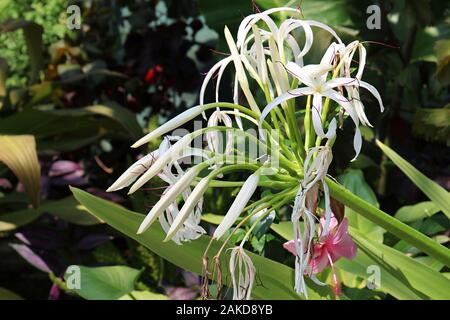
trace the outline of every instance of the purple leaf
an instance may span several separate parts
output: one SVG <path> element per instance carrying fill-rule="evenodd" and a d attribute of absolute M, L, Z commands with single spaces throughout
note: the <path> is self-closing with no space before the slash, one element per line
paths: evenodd
<path fill-rule="evenodd" d="M 64 160 L 60 160 L 55 162 L 51 165 L 48 175 L 51 177 L 55 177 L 70 174 L 74 172 L 79 171 L 84 172 L 79 164 L 72 161 Z"/>
<path fill-rule="evenodd" d="M 198 292 L 195 290 L 189 288 L 179 287 L 171 287 L 166 289 L 166 293 L 168 296 L 170 300 L 194 300 L 198 296 Z"/>
<path fill-rule="evenodd" d="M 0 178 L 0 188 L 7 189 L 11 189 L 12 187 L 12 186 L 9 180 L 8 180 L 4 178 Z"/>
<path fill-rule="evenodd" d="M 44 249 L 53 249 L 62 247 L 65 245 L 66 239 L 63 233 L 52 229 L 47 228 L 38 229 L 24 230 L 21 232 L 15 233 L 16 238 L 17 238 L 23 242 L 27 245 Z"/>
<path fill-rule="evenodd" d="M 100 245 L 112 239 L 112 237 L 108 235 L 104 234 L 91 234 L 84 237 L 78 242 L 77 247 L 81 250 L 91 250 Z"/>
<path fill-rule="evenodd" d="M 19 244 L 10 244 L 11 247 L 23 258 L 29 263 L 38 269 L 42 271 L 47 273 L 51 272 L 51 271 L 47 264 L 36 254 L 31 250 L 28 246 Z"/>

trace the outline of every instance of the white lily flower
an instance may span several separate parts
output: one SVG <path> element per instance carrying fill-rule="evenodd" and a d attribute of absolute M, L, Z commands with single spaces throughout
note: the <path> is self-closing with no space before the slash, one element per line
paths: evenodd
<path fill-rule="evenodd" d="M 183 225 L 187 219 L 191 216 L 193 211 L 200 201 L 202 201 L 203 195 L 206 191 L 208 187 L 209 179 L 206 177 L 201 180 L 196 186 L 185 201 L 185 202 L 180 212 L 176 216 L 170 227 L 170 229 L 166 232 L 167 234 L 165 241 L 170 239 L 176 235 L 178 231 Z"/>
<path fill-rule="evenodd" d="M 231 255 L 229 265 L 229 269 L 232 277 L 233 295 L 233 300 L 251 300 L 251 293 L 256 273 L 256 269 L 251 259 L 245 252 L 242 246 L 238 246 L 231 249 Z"/>
<path fill-rule="evenodd" d="M 254 98 L 252 93 L 251 93 L 246 74 L 237 48 L 233 38 L 228 28 L 226 26 L 224 30 L 226 40 L 230 50 L 233 61 L 235 66 L 236 74 L 240 87 L 242 90 L 252 111 L 258 114 L 261 113 Z"/>
<path fill-rule="evenodd" d="M 132 183 L 142 174 L 152 166 L 154 162 L 158 159 L 159 155 L 163 154 L 169 149 L 170 145 L 170 141 L 177 141 L 181 137 L 165 136 L 158 149 L 153 151 L 140 159 L 132 165 L 105 191 L 111 192 L 119 190 L 124 188 L 128 186 Z"/>
<path fill-rule="evenodd" d="M 220 239 L 225 233 L 235 222 L 245 207 L 255 191 L 258 185 L 260 174 L 259 170 L 258 170 L 247 178 L 241 189 L 235 199 L 224 218 L 215 231 L 213 238 Z"/>
<path fill-rule="evenodd" d="M 200 105 L 188 109 L 157 128 L 140 139 L 131 146 L 132 148 L 136 148 L 157 138 L 177 128 L 187 122 L 193 119 L 199 115 L 204 111 L 204 106 Z"/>
<path fill-rule="evenodd" d="M 227 134 L 227 143 L 224 150 L 221 150 L 221 146 L 220 142 L 221 133 L 215 131 L 211 131 L 206 133 L 206 137 L 208 145 L 208 147 L 212 152 L 217 153 L 230 154 L 233 144 L 233 132 L 230 130 Z M 209 117 L 207 125 L 208 127 L 212 127 L 217 126 L 221 121 L 227 127 L 231 128 L 233 127 L 231 118 L 224 112 L 218 109 Z"/>
<path fill-rule="evenodd" d="M 133 184 L 129 191 L 129 194 L 132 194 L 160 172 L 161 172 L 166 165 L 172 161 L 177 160 L 182 157 L 183 157 L 183 153 L 189 145 L 193 138 L 192 135 L 188 134 L 179 140 L 163 154 L 160 154 L 159 157 L 147 171 Z"/>
<path fill-rule="evenodd" d="M 137 233 L 140 234 L 147 230 L 150 225 L 173 203 L 179 195 L 187 189 L 195 178 L 198 176 L 201 166 L 197 165 L 198 166 L 193 167 L 186 172 L 174 185 L 170 187 L 160 200 L 156 203 L 147 215 L 141 224 L 139 228 Z"/>
<path fill-rule="evenodd" d="M 132 183 L 154 163 L 158 157 L 159 153 L 158 150 L 156 150 L 143 157 L 136 162 L 125 171 L 106 191 L 111 192 L 119 190 L 124 188 L 128 186 Z"/>
<path fill-rule="evenodd" d="M 331 219 L 331 210 L 328 186 L 325 181 L 329 165 L 331 164 L 332 158 L 331 148 L 326 147 L 317 147 L 309 149 L 304 164 L 304 178 L 301 183 L 295 199 L 291 220 L 293 223 L 296 253 L 295 272 L 295 288 L 298 293 L 302 293 L 306 298 L 308 295 L 304 279 L 304 275 L 310 273 L 309 263 L 312 256 L 312 245 L 315 233 L 315 226 L 316 218 L 314 214 L 314 208 L 317 198 L 318 186 L 318 182 L 321 183 L 324 191 L 325 207 L 325 222 L 322 235 L 325 236 L 329 233 L 329 227 Z M 300 219 L 303 219 L 303 230 L 300 224 Z M 317 153 L 316 158 L 312 159 L 313 155 Z"/>

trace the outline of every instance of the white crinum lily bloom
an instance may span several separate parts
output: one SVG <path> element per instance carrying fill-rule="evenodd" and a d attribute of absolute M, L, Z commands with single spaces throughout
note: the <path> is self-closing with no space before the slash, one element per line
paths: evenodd
<path fill-rule="evenodd" d="M 236 221 L 251 198 L 256 190 L 260 177 L 261 172 L 258 169 L 256 172 L 249 176 L 243 185 L 224 218 L 217 228 L 214 233 L 214 238 L 219 239 L 225 234 Z"/>
<path fill-rule="evenodd" d="M 170 187 L 167 191 L 160 199 L 152 208 L 143 221 L 140 226 L 137 233 L 140 234 L 144 232 L 170 205 L 174 203 L 178 196 L 187 189 L 198 175 L 201 169 L 201 165 L 198 165 L 191 168 L 183 175 L 178 179 L 174 185 Z"/>
<path fill-rule="evenodd" d="M 183 242 L 197 239 L 206 232 L 200 225 L 203 200 L 203 193 L 196 195 L 195 188 L 192 192 L 188 186 L 182 193 L 182 198 L 185 204 L 180 212 L 176 199 L 165 211 L 165 213 L 159 216 L 159 220 L 160 224 L 167 235 L 166 240 L 170 239 L 179 245 Z M 169 186 L 164 192 L 163 196 L 171 189 L 176 182 L 184 173 L 181 168 L 178 169 L 179 173 L 178 178 L 172 173 L 170 167 L 168 167 L 158 176 L 169 184 Z"/>
<path fill-rule="evenodd" d="M 352 78 L 336 78 L 326 81 L 326 74 L 332 69 L 332 65 L 324 64 L 307 66 L 303 68 L 292 62 L 288 62 L 285 67 L 291 74 L 299 79 L 306 87 L 291 90 L 278 97 L 264 108 L 260 121 L 260 127 L 264 119 L 273 108 L 290 99 L 300 96 L 312 95 L 312 115 L 313 125 L 316 133 L 319 137 L 329 139 L 335 135 L 336 123 L 334 119 L 331 121 L 328 133 L 324 132 L 321 119 L 323 97 L 329 98 L 341 106 L 354 122 L 355 126 L 354 147 L 356 154 L 354 160 L 358 156 L 361 149 L 362 139 L 359 127 L 359 120 L 353 104 L 343 95 L 334 88 L 340 87 L 362 87 L 370 91 L 376 98 L 382 108 L 382 103 L 381 98 L 376 88 L 366 82 Z"/>
<path fill-rule="evenodd" d="M 222 134 L 216 131 L 211 131 L 206 133 L 206 136 L 208 147 L 212 152 L 217 153 L 230 154 L 232 150 L 233 144 L 233 134 L 231 130 L 226 134 L 227 138 L 227 142 L 225 147 L 223 150 L 223 144 Z M 232 128 L 233 124 L 231 119 L 228 114 L 224 112 L 217 108 L 209 118 L 206 126 L 211 127 L 217 126 L 221 122 L 227 127 Z"/>
<path fill-rule="evenodd" d="M 312 246 L 315 233 L 315 226 L 316 218 L 314 214 L 318 195 L 319 183 L 321 183 L 324 192 L 325 212 L 325 223 L 322 235 L 324 236 L 329 233 L 329 227 L 331 219 L 331 210 L 328 186 L 325 181 L 329 165 L 331 164 L 332 158 L 331 148 L 325 146 L 323 147 L 315 147 L 308 150 L 304 165 L 304 178 L 300 185 L 296 196 L 291 218 L 293 225 L 296 252 L 295 271 L 295 288 L 297 292 L 303 294 L 306 298 L 308 295 L 304 278 L 305 274 L 311 277 L 311 272 L 309 264 L 312 257 Z M 302 218 L 303 226 L 299 223 Z M 317 155 L 313 160 L 313 154 Z"/>
<path fill-rule="evenodd" d="M 231 255 L 229 264 L 229 268 L 231 275 L 232 279 L 233 293 L 233 300 L 250 300 L 251 298 L 252 286 L 253 288 L 256 273 L 256 269 L 250 257 L 246 253 L 242 246 L 237 246 L 231 249 Z"/>
<path fill-rule="evenodd" d="M 109 192 L 117 191 L 124 188 L 128 186 L 132 183 L 141 175 L 153 165 L 158 158 L 160 154 L 163 154 L 169 149 L 171 141 L 176 141 L 180 139 L 180 137 L 174 136 L 166 136 L 160 144 L 159 148 L 151 152 L 137 161 L 126 170 L 106 191 Z"/>
<path fill-rule="evenodd" d="M 188 218 L 192 216 L 192 211 L 200 207 L 200 213 L 201 211 L 201 204 L 203 197 L 203 195 L 206 191 L 208 187 L 209 179 L 210 178 L 206 177 L 201 180 L 187 198 L 184 198 L 185 202 L 180 212 L 176 216 L 168 230 L 166 230 L 167 235 L 165 241 L 166 241 L 177 235 L 179 231 L 183 226 Z"/>

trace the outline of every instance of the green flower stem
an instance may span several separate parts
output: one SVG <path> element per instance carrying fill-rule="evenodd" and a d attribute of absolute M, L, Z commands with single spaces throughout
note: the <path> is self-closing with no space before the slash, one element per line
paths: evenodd
<path fill-rule="evenodd" d="M 291 201 L 292 199 L 286 195 L 281 195 L 281 193 L 277 195 L 272 197 L 273 198 L 257 211 L 256 210 L 242 219 L 236 226 L 232 231 L 230 234 L 223 243 L 223 244 L 215 256 L 217 258 L 219 257 L 229 241 L 230 241 L 235 232 L 243 225 L 253 216 L 260 211 L 264 209 L 268 208 L 274 203 L 278 202 L 280 198 L 281 199 L 284 199 L 276 205 L 277 209 L 286 203 Z M 295 196 L 295 189 L 286 190 L 288 194 L 293 193 Z M 267 212 L 264 214 L 268 214 Z M 245 213 L 245 208 L 244 211 Z"/>
<path fill-rule="evenodd" d="M 331 196 L 361 215 L 385 229 L 400 239 L 404 240 L 410 244 L 421 250 L 430 256 L 450 267 L 450 250 L 442 245 L 416 230 L 398 220 L 372 205 L 368 203 L 352 193 L 342 186 L 327 177 L 326 181 L 329 187 Z"/>
<path fill-rule="evenodd" d="M 241 247 L 245 243 L 253 230 L 258 224 L 258 223 L 273 211 L 278 209 L 285 205 L 287 203 L 292 201 L 290 195 L 295 196 L 296 192 L 298 192 L 294 189 L 292 189 L 288 191 L 288 195 L 284 196 L 278 203 L 271 208 L 269 210 L 268 208 L 270 207 L 273 202 L 269 203 L 268 205 L 261 208 L 261 210 L 265 209 L 268 209 L 268 210 L 259 217 L 255 221 L 247 231 L 241 243 Z M 276 198 L 280 200 L 280 197 Z"/>
<path fill-rule="evenodd" d="M 222 131 L 237 130 L 224 126 L 213 126 L 211 127 L 203 128 L 196 131 L 190 133 L 193 139 L 198 136 L 207 132 L 212 131 Z M 279 153 L 280 166 L 290 173 L 293 176 L 297 175 L 297 171 L 293 168 L 292 161 L 288 160 L 283 154 Z M 271 154 L 272 150 L 270 146 L 263 143 L 256 137 L 244 131 L 240 132 L 258 145 L 263 145 L 267 148 L 268 154 Z"/>
<path fill-rule="evenodd" d="M 307 98 L 306 110 L 304 119 L 305 137 L 305 153 L 312 146 L 312 142 L 314 139 L 314 132 L 312 128 L 311 115 L 311 97 L 310 94 Z"/>

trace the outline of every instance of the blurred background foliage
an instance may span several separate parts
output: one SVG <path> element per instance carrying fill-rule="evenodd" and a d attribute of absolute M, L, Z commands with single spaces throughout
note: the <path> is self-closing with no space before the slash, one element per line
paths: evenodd
<path fill-rule="evenodd" d="M 235 31 L 242 17 L 255 11 L 285 5 L 299 7 L 305 19 L 315 19 L 333 26 L 346 43 L 357 39 L 367 42 L 368 63 L 364 77 L 380 91 L 387 111 L 380 115 L 375 101 L 366 98 L 366 112 L 375 128 L 363 128 L 365 141 L 359 160 L 349 164 L 353 152 L 348 142 L 352 133 L 346 126 L 336 142 L 332 173 L 341 183 L 364 199 L 444 244 L 448 244 L 450 225 L 444 215 L 374 144 L 375 137 L 394 149 L 420 171 L 450 191 L 450 105 L 450 10 L 448 1 L 411 0 L 362 1 L 350 0 L 309 0 L 297 1 L 275 0 L 244 1 L 186 0 L 0 0 L 0 136 L 15 136 L 24 148 L 13 148 L 10 140 L 0 140 L 0 152 L 25 165 L 14 168 L 0 157 L 0 298 L 18 296 L 37 299 L 71 299 L 77 296 L 65 286 L 63 275 L 68 265 L 77 264 L 88 266 L 128 266 L 128 269 L 105 269 L 141 292 L 166 295 L 172 298 L 197 298 L 199 290 L 199 278 L 176 267 L 142 245 L 128 239 L 91 216 L 75 200 L 68 189 L 69 185 L 80 187 L 95 195 L 126 206 L 138 212 L 145 212 L 159 196 L 159 182 L 129 198 L 123 193 L 107 194 L 103 191 L 131 163 L 147 150 L 130 150 L 129 145 L 144 133 L 176 114 L 196 104 L 203 75 L 226 48 L 222 35 L 225 24 Z M 270 217 L 261 223 L 260 230 L 250 242 L 249 250 L 292 266 L 292 258 L 280 247 L 284 240 L 280 221 Z M 386 244 L 448 275 L 448 270 L 406 243 L 393 237 L 374 224 L 347 210 L 351 226 L 380 244 Z M 338 264 L 345 294 L 352 298 L 400 298 L 395 290 L 373 291 L 366 289 L 364 277 L 349 262 Z M 236 190 L 220 191 L 210 190 L 205 213 L 224 213 Z M 80 5 L 82 15 L 81 29 L 68 30 L 66 8 L 72 4 Z M 377 4 L 381 9 L 381 30 L 369 30 L 366 25 L 368 5 Z M 318 31 L 313 52 L 324 51 L 331 39 Z M 117 288 L 116 298 L 129 298 L 127 288 L 106 287 L 105 294 Z M 88 269 L 82 271 L 101 283 L 104 275 Z M 214 215 L 206 215 L 205 220 L 213 224 Z M 226 73 L 224 83 L 231 83 L 232 76 Z M 238 242 L 244 233 L 243 229 L 233 241 Z M 89 292 L 77 293 L 83 297 L 91 297 Z M 230 101 L 232 97 L 224 95 L 223 100 Z M 287 217 L 287 212 L 281 211 L 281 217 Z"/>

